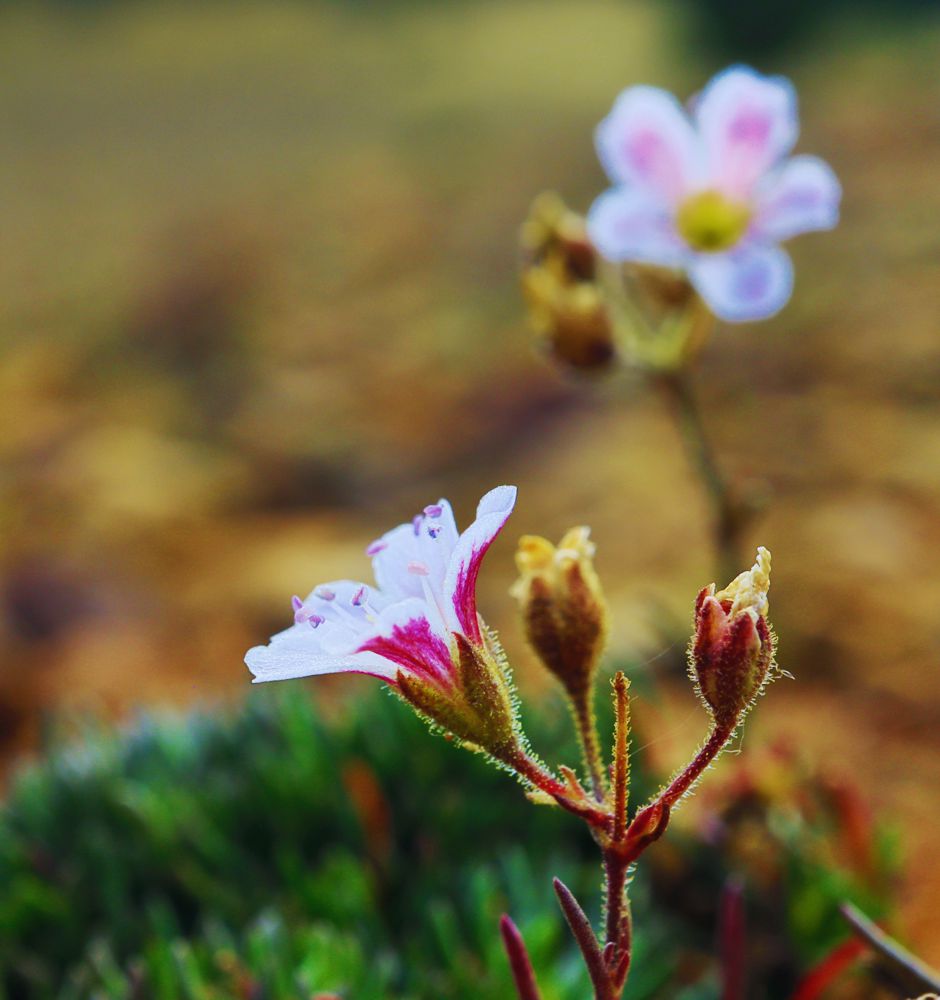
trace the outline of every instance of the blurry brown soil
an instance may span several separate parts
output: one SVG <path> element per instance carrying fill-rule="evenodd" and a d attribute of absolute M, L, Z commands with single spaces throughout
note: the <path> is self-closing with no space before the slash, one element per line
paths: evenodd
<path fill-rule="evenodd" d="M 591 524 L 616 614 L 615 651 L 632 659 L 680 649 L 694 593 L 711 578 L 705 505 L 658 400 L 628 378 L 576 382 L 560 378 L 527 342 L 514 274 L 516 229 L 536 191 L 553 186 L 582 209 L 604 184 L 591 150 L 591 130 L 621 86 L 644 80 L 691 92 L 708 75 L 677 55 L 653 6 L 568 2 L 422 6 L 376 17 L 313 5 L 213 10 L 123 8 L 86 24 L 3 11 L 0 52 L 9 80 L 0 93 L 0 451 L 0 745 L 8 757 L 36 744 L 46 710 L 125 711 L 135 704 L 184 704 L 246 693 L 243 650 L 287 622 L 290 596 L 324 579 L 367 574 L 364 543 L 440 494 L 451 496 L 464 523 L 482 491 L 505 480 L 521 486 L 512 528 L 489 556 L 480 603 L 515 652 L 527 693 L 539 688 L 504 594 L 512 576 L 513 535 Z M 796 242 L 796 296 L 780 317 L 758 326 L 721 330 L 707 349 L 696 379 L 711 429 L 732 475 L 764 484 L 773 499 L 752 537 L 774 551 L 773 612 L 784 666 L 797 677 L 768 693 L 747 732 L 749 744 L 787 733 L 826 766 L 855 777 L 880 813 L 904 829 L 912 873 L 901 903 L 911 941 L 939 965 L 940 573 L 933 555 L 940 543 L 940 102 L 935 83 L 940 31 L 833 38 L 789 67 L 802 93 L 805 150 L 827 157 L 846 190 L 841 228 Z M 680 689 L 661 750 L 666 760 L 699 737 L 702 720 L 690 693 Z"/>

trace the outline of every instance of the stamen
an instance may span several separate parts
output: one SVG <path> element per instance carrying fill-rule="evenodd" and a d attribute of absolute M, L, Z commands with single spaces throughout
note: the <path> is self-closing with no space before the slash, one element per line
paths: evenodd
<path fill-rule="evenodd" d="M 353 596 L 351 600 L 352 605 L 358 607 L 365 603 L 368 595 L 368 587 L 362 585 Z"/>
<path fill-rule="evenodd" d="M 336 596 L 335 592 L 326 586 L 318 586 L 314 592 L 315 596 L 325 601 L 333 601 Z"/>
<path fill-rule="evenodd" d="M 415 536 L 418 537 L 420 534 L 420 529 L 424 518 L 424 514 L 417 514 L 413 519 L 412 523 Z"/>
<path fill-rule="evenodd" d="M 374 541 L 366 548 L 365 553 L 368 557 L 373 557 L 388 547 L 388 543 L 381 539 Z"/>
<path fill-rule="evenodd" d="M 419 562 L 410 562 L 407 567 L 408 572 L 415 575 L 424 576 L 429 576 L 430 570 L 426 564 Z"/>
<path fill-rule="evenodd" d="M 434 518 L 438 518 L 442 516 L 443 508 L 441 504 L 433 504 L 425 507 L 424 509 L 424 513 L 427 517 Z"/>
<path fill-rule="evenodd" d="M 300 597 L 296 595 L 292 597 L 292 606 L 294 610 L 294 616 L 295 624 L 301 624 L 307 621 L 314 628 L 316 628 L 325 621 L 324 617 L 307 609 Z"/>

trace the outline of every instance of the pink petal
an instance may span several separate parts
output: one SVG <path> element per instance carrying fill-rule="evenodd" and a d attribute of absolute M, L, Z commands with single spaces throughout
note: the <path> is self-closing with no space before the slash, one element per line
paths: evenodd
<path fill-rule="evenodd" d="M 780 169 L 766 178 L 757 190 L 754 229 L 769 240 L 775 242 L 788 239 L 802 232 L 831 229 L 838 223 L 841 187 L 832 169 L 821 159 L 811 156 L 797 156 L 784 163 Z"/>
<path fill-rule="evenodd" d="M 515 503 L 517 491 L 515 486 L 500 486 L 486 494 L 479 503 L 476 520 L 460 537 L 452 555 L 444 582 L 445 612 L 450 620 L 449 624 L 472 640 L 479 642 L 481 637 L 477 615 L 475 588 L 480 565 L 486 552 L 512 512 Z"/>
<path fill-rule="evenodd" d="M 414 675 L 448 685 L 452 684 L 453 668 L 449 645 L 427 618 L 427 604 L 416 600 L 409 600 L 389 607 L 380 617 L 377 626 L 378 634 L 366 641 L 357 652 L 361 654 L 375 654 L 382 657 L 388 662 Z"/>
<path fill-rule="evenodd" d="M 695 102 L 694 113 L 707 152 L 711 184 L 732 197 L 747 199 L 759 178 L 789 152 L 797 139 L 799 128 L 796 93 L 791 83 L 783 77 L 766 77 L 747 67 L 734 66 L 713 77 Z"/>
<path fill-rule="evenodd" d="M 617 187 L 608 190 L 596 199 L 588 213 L 587 224 L 590 239 L 603 257 L 613 261 L 637 261 L 671 267 L 681 267 L 687 254 L 685 246 L 677 234 L 671 212 L 657 203 L 646 191 L 637 188 Z"/>
<path fill-rule="evenodd" d="M 779 311 L 791 296 L 793 281 L 792 265 L 787 254 L 777 246 L 765 246 L 751 243 L 727 253 L 698 256 L 689 267 L 689 274 L 694 286 L 711 310 L 720 318 L 730 322 L 742 322 L 767 318 Z"/>
<path fill-rule="evenodd" d="M 608 115 L 598 126 L 595 136 L 596 146 L 601 163 L 613 182 L 637 187 L 657 196 L 665 204 L 675 206 L 700 178 L 704 162 L 700 143 L 683 108 L 671 94 L 658 88 L 646 86 L 634 86 L 622 92 Z"/>

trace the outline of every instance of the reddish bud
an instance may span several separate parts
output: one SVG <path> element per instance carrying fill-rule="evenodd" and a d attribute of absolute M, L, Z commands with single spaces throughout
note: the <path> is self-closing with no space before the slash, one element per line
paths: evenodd
<path fill-rule="evenodd" d="M 757 559 L 752 569 L 741 574 L 723 590 L 716 593 L 714 583 L 698 594 L 695 612 L 695 630 L 690 651 L 691 673 L 706 704 L 719 724 L 730 724 L 753 703 L 770 675 L 774 653 L 774 638 L 766 618 L 770 568 L 770 552 L 759 547 Z"/>

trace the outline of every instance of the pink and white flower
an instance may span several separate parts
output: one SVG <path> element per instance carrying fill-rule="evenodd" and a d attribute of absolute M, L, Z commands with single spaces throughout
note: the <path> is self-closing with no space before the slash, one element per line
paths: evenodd
<path fill-rule="evenodd" d="M 766 77 L 747 67 L 734 66 L 715 76 L 686 111 L 670 93 L 648 85 L 625 89 L 595 133 L 599 157 L 614 186 L 596 199 L 588 215 L 588 233 L 602 256 L 614 261 L 634 261 L 685 270 L 698 293 L 717 316 L 733 322 L 766 318 L 777 312 L 790 298 L 793 281 L 791 260 L 778 243 L 805 231 L 832 229 L 838 221 L 841 187 L 831 168 L 821 159 L 805 155 L 789 157 L 799 132 L 796 92 L 789 81 L 781 77 Z"/>
<path fill-rule="evenodd" d="M 457 687 L 454 635 L 460 635 L 478 648 L 484 641 L 476 605 L 475 586 L 482 558 L 514 509 L 517 488 L 502 485 L 486 494 L 478 504 L 476 521 L 459 535 L 451 507 L 444 498 L 427 507 L 410 522 L 396 527 L 371 544 L 366 551 L 372 558 L 375 587 L 343 579 L 316 587 L 305 600 L 293 598 L 295 625 L 273 636 L 269 644 L 252 648 L 246 655 L 246 663 L 258 682 L 342 672 L 368 673 L 396 685 L 399 672 L 447 691 Z"/>

